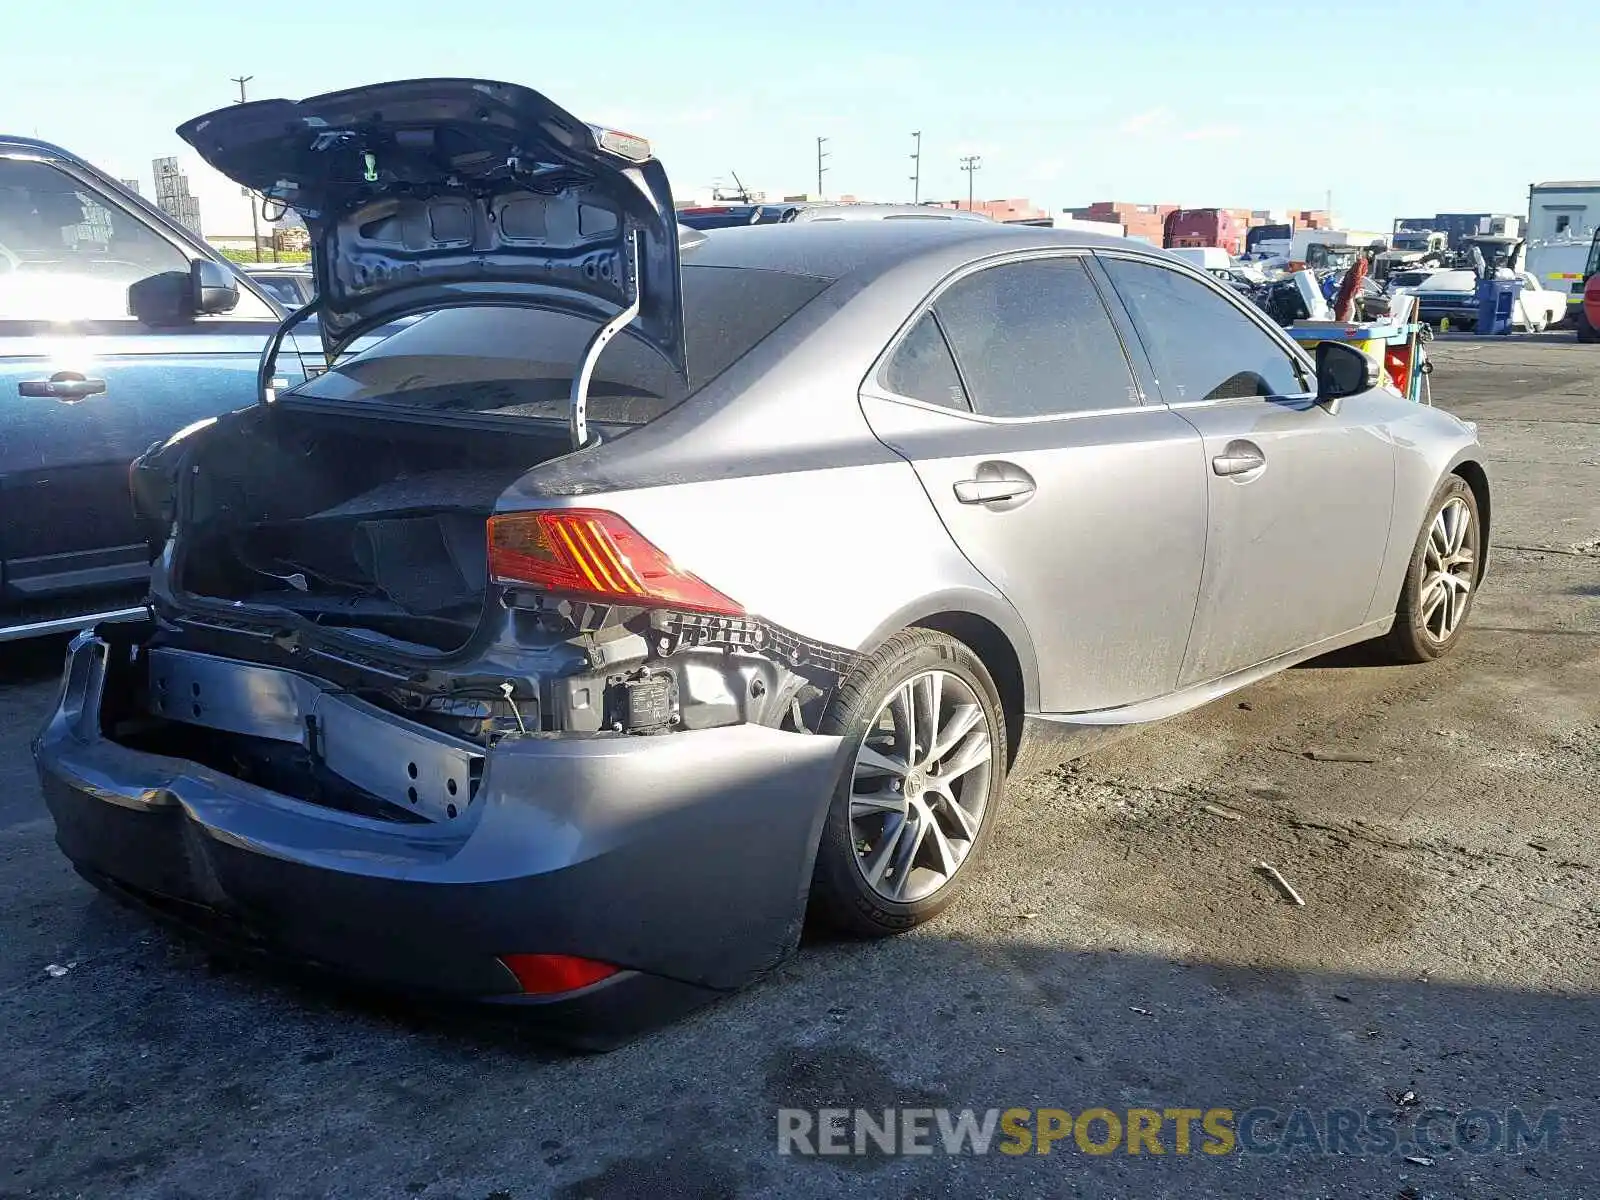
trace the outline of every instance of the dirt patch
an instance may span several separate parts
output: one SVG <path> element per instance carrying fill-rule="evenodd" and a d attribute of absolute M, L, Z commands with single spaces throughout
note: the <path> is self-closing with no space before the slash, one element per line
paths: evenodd
<path fill-rule="evenodd" d="M 1243 812 L 1237 798 L 1195 796 L 1190 802 L 1174 796 L 1112 818 L 1085 847 L 1085 865 L 1098 879 L 1083 901 L 1086 908 L 1120 924 L 1178 935 L 1203 959 L 1262 969 L 1326 969 L 1346 960 L 1351 952 L 1403 937 L 1414 926 L 1430 877 L 1408 861 L 1409 851 L 1380 832 L 1353 827 L 1314 827 L 1261 800 L 1253 811 Z M 1275 867 L 1307 903 L 1297 907 L 1258 866 L 1262 861 Z M 1242 815 L 1235 821 L 1202 810 L 1201 804 Z"/>

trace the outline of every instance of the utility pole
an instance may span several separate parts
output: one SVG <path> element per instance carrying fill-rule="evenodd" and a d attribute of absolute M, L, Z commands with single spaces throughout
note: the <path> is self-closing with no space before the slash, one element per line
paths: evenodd
<path fill-rule="evenodd" d="M 259 231 L 258 199 L 250 189 L 242 188 L 243 193 L 250 198 L 251 208 L 254 257 L 257 263 L 262 261 L 260 236 Z M 253 76 L 229 77 L 238 85 L 239 91 L 238 103 L 243 104 L 247 102 L 246 86 L 254 77 Z M 276 261 L 276 252 L 273 259 Z"/>
<path fill-rule="evenodd" d="M 982 167 L 981 156 L 977 155 L 961 156 L 960 162 L 962 171 L 966 172 L 968 176 L 969 202 L 969 211 L 974 210 L 974 174 Z"/>
<path fill-rule="evenodd" d="M 820 199 L 824 195 L 823 182 L 823 177 L 825 170 L 824 159 L 830 156 L 829 152 L 825 152 L 824 146 L 829 139 L 819 135 L 816 139 L 817 149 L 817 192 Z"/>
<path fill-rule="evenodd" d="M 914 131 L 912 135 L 915 147 L 911 157 L 914 168 L 914 173 L 911 179 L 914 185 L 913 204 L 918 204 L 920 200 L 920 151 L 921 131 Z"/>

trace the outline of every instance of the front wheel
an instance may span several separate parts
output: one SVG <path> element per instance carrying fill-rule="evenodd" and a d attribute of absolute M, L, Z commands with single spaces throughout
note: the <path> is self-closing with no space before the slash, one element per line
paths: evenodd
<path fill-rule="evenodd" d="M 841 930 L 864 936 L 882 936 L 903 931 L 929 919 L 946 908 L 985 850 L 1004 789 L 1007 745 L 1004 713 L 992 680 L 978 657 L 965 644 L 931 630 L 911 629 L 898 634 L 864 662 L 841 687 L 822 719 L 821 732 L 844 735 L 854 755 L 833 796 L 819 843 L 811 899 L 818 915 Z"/>
<path fill-rule="evenodd" d="M 1391 658 L 1401 663 L 1420 663 L 1435 660 L 1450 651 L 1461 638 L 1475 594 L 1484 546 L 1477 500 L 1469 486 L 1458 476 L 1450 476 L 1435 495 L 1413 553 L 1397 607 L 1395 622 L 1384 644 Z"/>

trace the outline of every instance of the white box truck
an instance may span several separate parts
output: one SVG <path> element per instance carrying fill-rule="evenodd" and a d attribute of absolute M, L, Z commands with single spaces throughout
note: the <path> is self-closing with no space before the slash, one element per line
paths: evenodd
<path fill-rule="evenodd" d="M 1568 316 L 1574 320 L 1582 304 L 1586 263 L 1596 228 L 1600 226 L 1600 181 L 1551 181 L 1530 185 L 1526 262 L 1526 268 L 1544 288 L 1565 293 Z"/>

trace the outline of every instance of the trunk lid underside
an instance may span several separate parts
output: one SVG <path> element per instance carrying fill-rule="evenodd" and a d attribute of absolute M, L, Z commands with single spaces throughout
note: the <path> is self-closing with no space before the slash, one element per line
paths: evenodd
<path fill-rule="evenodd" d="M 686 372 L 677 229 L 669 182 L 642 140 L 585 124 L 538 93 L 516 85 L 471 79 L 426 79 L 362 87 L 297 101 L 277 99 L 235 105 L 190 120 L 177 131 L 211 166 L 269 200 L 299 211 L 311 234 L 320 326 L 330 358 L 367 330 L 412 313 L 454 306 L 500 304 L 555 309 L 604 323 L 638 302 L 640 312 L 627 331 L 662 355 L 681 376 Z"/>

